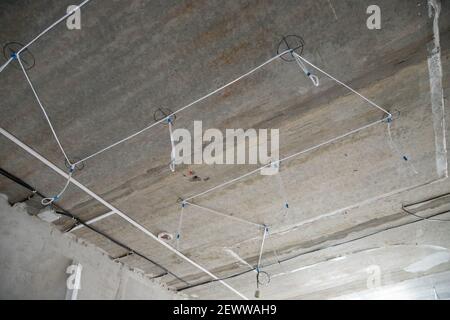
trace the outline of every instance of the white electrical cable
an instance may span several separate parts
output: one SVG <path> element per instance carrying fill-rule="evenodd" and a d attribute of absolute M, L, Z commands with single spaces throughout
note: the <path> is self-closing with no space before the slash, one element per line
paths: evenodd
<path fill-rule="evenodd" d="M 17 52 L 17 55 L 19 55 L 26 49 L 44 35 L 56 26 L 82 7 L 87 4 L 90 0 L 86 0 L 81 3 L 81 4 L 76 7 L 75 7 L 51 25 L 48 27 L 34 38 Z"/>
<path fill-rule="evenodd" d="M 279 160 L 280 163 L 303 154 L 310 152 L 328 144 L 329 144 L 346 137 L 353 134 L 369 128 L 377 124 L 384 122 L 388 118 L 384 118 L 371 123 L 370 123 L 359 128 L 348 132 L 344 134 L 331 139 L 301 151 L 288 156 Z M 202 196 L 206 194 L 234 183 L 259 172 L 263 169 L 267 167 L 271 166 L 271 163 L 260 167 L 247 173 L 240 176 L 231 180 L 225 182 L 195 195 L 186 198 L 185 201 L 189 201 L 198 197 Z"/>
<path fill-rule="evenodd" d="M 72 178 L 70 181 L 79 188 L 86 193 L 114 212 L 119 216 L 142 232 L 154 240 L 167 249 L 205 273 L 223 285 L 243 299 L 248 300 L 246 296 L 212 273 L 207 269 L 200 265 L 183 254 L 164 241 L 160 239 L 146 228 L 131 218 L 126 214 L 120 210 L 75 179 Z M 69 175 L 44 157 L 18 139 L 7 131 L 0 127 L 0 133 L 8 139 L 33 156 L 60 175 L 68 179 Z"/>
<path fill-rule="evenodd" d="M 72 165 L 58 137 L 46 111 L 29 77 L 27 72 L 23 65 L 19 54 L 16 55 L 16 56 L 20 66 L 30 87 L 31 87 L 33 93 L 45 117 L 55 139 L 66 160 L 69 165 Z"/>
<path fill-rule="evenodd" d="M 36 98 L 45 116 L 53 134 L 63 154 L 69 165 L 72 165 L 60 142 L 45 110 L 39 98 L 23 65 L 20 58 L 20 54 L 26 50 L 30 46 L 47 33 L 71 15 L 89 2 L 91 0 L 85 0 L 79 5 L 75 7 L 40 33 L 30 41 L 4 63 L 0 68 L 0 74 L 13 60 L 17 59 L 18 62 L 25 75 L 26 78 L 31 87 Z"/>
<path fill-rule="evenodd" d="M 67 181 L 63 189 L 54 198 L 43 198 L 42 203 L 46 205 L 50 204 L 58 199 L 65 191 L 71 181 L 76 185 L 112 210 L 127 221 L 148 235 L 212 277 L 243 298 L 247 299 L 246 297 L 223 281 L 208 271 L 177 251 L 164 242 L 159 239 L 142 226 L 117 209 L 77 181 L 71 178 L 76 165 L 101 153 L 117 145 L 134 137 L 161 122 L 160 120 L 143 129 L 73 164 L 71 163 L 60 142 L 51 122 L 31 81 L 20 59 L 20 54 L 41 37 L 91 0 L 86 0 L 51 25 L 32 40 L 15 55 L 30 86 L 42 110 L 54 136 L 60 148 L 71 168 L 69 174 L 66 174 L 47 160 L 6 131 L 0 128 L 2 134 L 49 166 L 59 174 L 66 177 Z M 174 115 L 209 97 L 251 74 L 262 67 L 288 52 L 293 54 L 297 63 L 304 72 L 311 80 L 315 86 L 319 86 L 319 81 L 318 77 L 310 73 L 302 61 L 303 61 L 353 92 L 391 117 L 390 113 L 348 86 L 314 65 L 296 53 L 291 50 L 287 50 L 227 84 L 183 107 L 172 113 L 169 117 Z M 332 142 L 380 122 L 378 121 L 350 132 L 313 147 L 279 160 L 279 162 L 284 161 Z M 171 156 L 171 170 L 175 172 L 175 152 L 171 121 L 169 119 L 169 128 L 170 132 L 172 149 Z M 265 225 L 258 261 L 258 271 L 260 268 L 265 239 L 269 230 Z M 267 166 L 258 169 L 226 183 L 221 186 L 227 185 L 244 177 L 254 173 Z M 251 222 L 223 214 L 216 211 L 207 209 L 211 212 L 249 223 Z M 177 237 L 177 241 L 180 235 L 183 210 L 186 202 L 183 202 L 180 220 L 179 231 Z M 1 73 L 14 58 L 12 57 L 0 67 Z M 202 195 L 218 188 L 219 186 L 215 187 L 189 199 Z M 388 129 L 391 142 L 393 142 L 390 131 L 390 125 L 388 120 Z"/>
<path fill-rule="evenodd" d="M 314 86 L 318 87 L 320 85 L 319 78 L 315 75 L 312 74 L 307 68 L 302 61 L 298 57 L 300 56 L 297 54 L 293 55 L 295 60 L 299 66 L 303 71 L 307 77 L 311 80 L 314 85 Z"/>
<path fill-rule="evenodd" d="M 52 198 L 47 198 L 43 199 L 43 203 L 49 204 L 58 199 L 64 192 L 72 179 L 72 174 L 74 169 L 74 165 L 80 163 L 97 155 L 123 142 L 128 140 L 161 122 L 157 122 L 95 153 L 79 161 L 72 165 L 63 148 L 48 116 L 24 67 L 20 59 L 20 53 L 59 23 L 72 14 L 82 6 L 91 0 L 87 0 L 61 18 L 41 33 L 20 50 L 16 56 L 28 82 L 45 116 L 55 138 L 59 146 L 67 161 L 71 166 L 71 170 L 67 178 L 66 184 L 59 194 Z M 304 61 L 316 69 L 347 88 L 374 106 L 391 116 L 391 114 L 351 88 L 330 75 L 317 67 L 291 50 L 287 50 L 240 77 L 205 96 L 181 108 L 170 115 L 171 116 L 203 100 L 245 77 L 254 72 L 263 66 L 288 52 L 293 53 L 296 61 L 300 67 L 311 80 L 315 86 L 319 86 L 319 80 L 317 76 L 311 74 L 302 61 Z M 175 171 L 174 139 L 173 141 L 172 126 L 169 119 L 169 127 L 171 138 L 172 151 L 171 154 L 171 170 Z M 258 262 L 258 271 L 260 266 L 265 240 L 268 231 L 268 227 L 264 227 L 264 232 Z M 124 218 L 129 222 L 139 227 L 143 228 L 120 211 L 115 212 Z M 205 271 L 209 274 L 245 299 L 247 298 L 213 275 L 209 271 Z M 14 59 L 10 58 L 5 64 L 0 67 L 0 73 Z M 305 152 L 305 150 L 301 152 L 287 157 L 278 162 L 286 160 Z M 184 206 L 183 203 L 179 229 L 181 228 L 182 215 Z M 334 141 L 343 137 L 341 136 L 326 142 Z M 100 197 L 99 201 L 106 202 Z M 367 126 L 356 129 L 358 131 Z M 310 148 L 312 150 L 321 145 Z M 150 233 L 158 241 L 159 239 Z M 345 136 L 354 132 L 351 132 L 343 136 Z M 179 232 L 177 237 L 179 240 Z"/>
<path fill-rule="evenodd" d="M 1 66 L 0 67 L 0 74 L 14 59 L 15 58 L 11 57 Z"/>
<path fill-rule="evenodd" d="M 217 215 L 231 219 L 244 223 L 249 224 L 255 226 L 259 228 L 263 227 L 264 229 L 265 225 L 256 223 L 240 218 L 223 213 L 216 210 L 215 210 L 205 207 L 189 202 L 185 201 L 185 203 L 197 208 L 207 211 L 213 214 Z"/>
<path fill-rule="evenodd" d="M 73 167 L 72 165 L 69 171 L 68 178 L 65 185 L 61 191 L 55 196 L 50 198 L 44 198 L 41 200 L 41 204 L 44 206 L 46 206 L 51 204 L 54 202 L 58 201 L 66 190 L 72 178 L 73 173 L 75 169 L 74 165 Z"/>
<path fill-rule="evenodd" d="M 192 106 L 206 99 L 230 86 L 239 81 L 247 77 L 268 64 L 274 61 L 283 55 L 287 53 L 291 52 L 291 50 L 287 50 L 275 56 L 256 67 L 251 70 L 228 83 L 220 87 L 200 98 L 180 108 L 167 116 L 171 117 Z M 131 139 L 155 126 L 165 121 L 167 119 L 165 118 L 155 122 L 148 126 L 102 149 L 74 163 L 78 164 L 94 157 L 122 143 Z"/>
<path fill-rule="evenodd" d="M 263 234 L 262 239 L 261 245 L 260 247 L 259 256 L 257 264 L 257 271 L 259 272 L 260 270 L 262 257 L 264 249 L 265 240 L 268 233 L 268 227 L 266 226 L 264 226 Z"/>
<path fill-rule="evenodd" d="M 346 88 L 356 94 L 371 105 L 382 111 L 386 114 L 392 117 L 392 114 L 374 102 L 358 92 L 349 86 L 339 80 L 323 70 L 307 60 L 301 56 L 294 52 L 292 52 L 293 55 L 299 59 L 300 59 L 305 62 L 309 65 L 328 77 Z"/>

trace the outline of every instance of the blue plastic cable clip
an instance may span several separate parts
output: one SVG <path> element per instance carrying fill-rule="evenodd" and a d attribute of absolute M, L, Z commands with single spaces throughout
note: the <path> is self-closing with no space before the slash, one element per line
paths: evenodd
<path fill-rule="evenodd" d="M 167 124 L 172 123 L 173 123 L 173 115 L 171 115 L 165 118 L 166 123 L 169 123 Z"/>

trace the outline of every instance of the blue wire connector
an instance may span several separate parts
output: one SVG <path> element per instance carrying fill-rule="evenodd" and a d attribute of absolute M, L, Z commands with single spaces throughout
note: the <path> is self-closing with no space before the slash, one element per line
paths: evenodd
<path fill-rule="evenodd" d="M 169 124 L 170 123 L 174 124 L 173 123 L 173 119 L 174 121 L 173 116 L 174 115 L 171 115 L 165 118 L 165 122 Z"/>

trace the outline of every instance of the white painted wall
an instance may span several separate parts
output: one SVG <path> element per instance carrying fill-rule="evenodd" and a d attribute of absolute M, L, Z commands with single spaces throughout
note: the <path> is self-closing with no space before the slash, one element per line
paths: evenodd
<path fill-rule="evenodd" d="M 0 299 L 65 299 L 67 278 L 66 269 L 74 261 L 80 262 L 83 267 L 81 277 L 81 288 L 78 292 L 78 299 L 178 299 L 182 297 L 155 280 L 149 279 L 139 272 L 130 269 L 123 264 L 112 261 L 106 254 L 96 247 L 69 234 L 63 234 L 51 225 L 27 214 L 24 209 L 10 206 L 0 193 Z"/>

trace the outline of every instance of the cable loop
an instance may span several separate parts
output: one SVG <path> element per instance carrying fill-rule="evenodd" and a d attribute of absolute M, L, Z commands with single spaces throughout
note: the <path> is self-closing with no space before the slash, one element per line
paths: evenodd
<path fill-rule="evenodd" d="M 318 87 L 320 84 L 319 77 L 311 73 L 299 57 L 299 55 L 293 51 L 291 53 L 295 59 L 295 60 L 299 66 L 305 74 L 312 82 L 314 86 Z"/>
<path fill-rule="evenodd" d="M 315 75 L 310 74 L 309 77 L 314 85 L 314 86 L 318 87 L 320 84 L 319 78 Z"/>
<path fill-rule="evenodd" d="M 75 165 L 71 165 L 69 169 L 69 174 L 66 183 L 61 191 L 56 195 L 52 197 L 44 198 L 41 200 L 41 204 L 44 206 L 46 206 L 50 205 L 55 202 L 58 201 L 66 190 L 69 185 L 72 178 L 72 176 L 76 168 Z"/>

